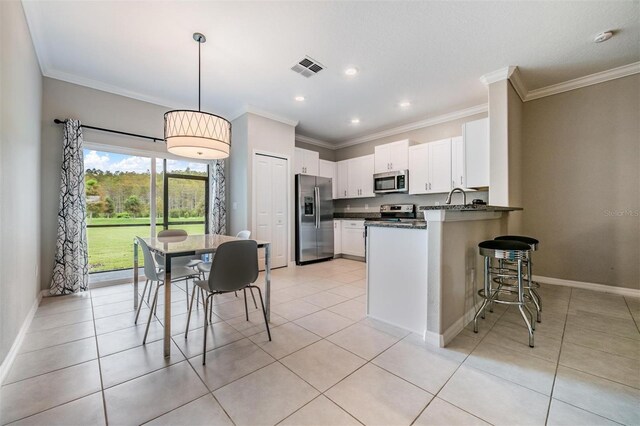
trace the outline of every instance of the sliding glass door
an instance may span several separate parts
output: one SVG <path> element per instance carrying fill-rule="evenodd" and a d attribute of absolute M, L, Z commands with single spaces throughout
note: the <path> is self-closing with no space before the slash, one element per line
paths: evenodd
<path fill-rule="evenodd" d="M 208 164 L 123 154 L 89 149 L 84 149 L 87 214 L 87 231 L 90 273 L 129 269 L 133 267 L 132 242 L 135 236 L 148 237 L 162 229 L 181 228 L 192 234 L 202 234 L 206 232 L 206 219 L 208 215 Z M 140 255 L 141 267 L 144 261 Z"/>

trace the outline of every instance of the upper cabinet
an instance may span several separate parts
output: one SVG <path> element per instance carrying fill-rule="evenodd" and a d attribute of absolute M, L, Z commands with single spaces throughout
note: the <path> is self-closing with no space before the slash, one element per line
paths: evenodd
<path fill-rule="evenodd" d="M 348 198 L 348 178 L 349 162 L 352 160 L 344 160 L 336 163 L 337 167 L 337 198 Z"/>
<path fill-rule="evenodd" d="M 305 174 L 317 176 L 319 173 L 319 153 L 315 151 L 308 150 L 300 148 L 295 148 L 294 153 L 294 174 Z"/>
<path fill-rule="evenodd" d="M 466 184 L 465 151 L 464 140 L 462 136 L 451 138 L 451 166 L 452 184 L 452 188 L 457 187 L 464 187 Z"/>
<path fill-rule="evenodd" d="M 452 182 L 451 173 L 451 139 L 444 139 L 438 141 L 411 146 L 409 150 L 409 194 L 417 194 L 441 193 L 450 191 Z"/>
<path fill-rule="evenodd" d="M 381 173 L 390 171 L 403 170 L 408 169 L 409 165 L 409 155 L 408 151 L 409 145 L 409 139 L 376 146 L 375 149 L 374 173 Z"/>
<path fill-rule="evenodd" d="M 334 199 L 338 198 L 337 168 L 337 163 L 331 161 L 323 160 L 319 160 L 319 169 L 318 176 L 332 179 L 332 198 Z"/>
<path fill-rule="evenodd" d="M 374 197 L 373 186 L 374 162 L 374 155 L 368 155 L 338 162 L 337 165 L 337 198 L 357 198 Z"/>
<path fill-rule="evenodd" d="M 464 123 L 462 128 L 463 132 L 463 138 L 465 157 L 464 155 L 465 179 L 464 186 L 470 188 L 489 187 L 489 157 L 490 149 L 489 145 L 488 118 L 478 120 Z"/>

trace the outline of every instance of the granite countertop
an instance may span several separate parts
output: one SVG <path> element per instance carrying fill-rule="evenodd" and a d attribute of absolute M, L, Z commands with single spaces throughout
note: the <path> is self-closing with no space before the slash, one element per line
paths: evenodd
<path fill-rule="evenodd" d="M 427 229 L 427 222 L 423 220 L 405 220 L 400 222 L 388 221 L 365 221 L 365 227 L 383 227 L 390 228 L 413 229 Z"/>
<path fill-rule="evenodd" d="M 475 211 L 492 212 L 513 211 L 524 210 L 520 207 L 493 206 L 491 205 L 474 205 L 470 204 L 462 205 L 448 205 L 444 205 L 430 206 L 419 206 L 417 211 L 432 210 L 442 210 L 465 211 Z"/>

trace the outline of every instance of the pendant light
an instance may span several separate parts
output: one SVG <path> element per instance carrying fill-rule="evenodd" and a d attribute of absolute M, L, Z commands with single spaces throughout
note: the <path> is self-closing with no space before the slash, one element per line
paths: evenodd
<path fill-rule="evenodd" d="M 227 158 L 230 152 L 231 138 L 231 123 L 224 118 L 217 115 L 201 111 L 201 45 L 207 41 L 202 33 L 194 33 L 193 38 L 198 44 L 198 110 L 174 110 L 166 112 L 164 116 L 164 136 L 168 151 L 173 154 L 185 157 L 210 160 Z"/>

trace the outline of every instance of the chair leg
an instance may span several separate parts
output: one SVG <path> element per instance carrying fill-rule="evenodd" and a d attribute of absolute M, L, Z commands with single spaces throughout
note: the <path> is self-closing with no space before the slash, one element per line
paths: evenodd
<path fill-rule="evenodd" d="M 258 309 L 257 302 L 256 304 L 256 299 L 254 295 L 253 290 L 254 289 L 250 288 L 249 287 L 251 295 L 253 300 L 254 306 L 257 310 Z"/>
<path fill-rule="evenodd" d="M 243 288 L 243 292 L 244 300 L 245 311 L 246 321 L 249 321 L 248 310 L 247 301 L 246 288 Z"/>
<path fill-rule="evenodd" d="M 211 302 L 209 304 L 209 323 L 212 323 L 212 319 L 213 305 L 213 293 L 211 297 Z M 206 312 L 205 310 L 205 314 L 206 316 Z"/>
<path fill-rule="evenodd" d="M 489 282 L 490 278 L 489 269 L 491 265 L 489 257 L 485 256 L 484 269 L 485 267 L 484 274 L 484 300 L 481 306 L 476 313 L 473 320 L 474 324 L 474 333 L 478 333 L 478 317 L 481 316 L 484 320 L 485 316 L 485 309 L 488 303 L 489 297 L 490 297 L 489 292 Z"/>
<path fill-rule="evenodd" d="M 250 286 L 250 288 L 255 288 L 258 290 L 259 296 L 261 303 L 262 310 L 268 336 L 269 341 L 272 341 L 271 337 L 269 325 L 267 318 L 266 312 L 266 308 L 265 308 L 261 291 L 259 287 L 255 286 Z"/>
<path fill-rule="evenodd" d="M 190 322 L 190 319 L 192 311 L 194 300 L 197 290 L 195 287 L 195 283 L 192 289 L 191 298 L 191 300 L 189 306 L 188 316 L 187 321 L 185 333 L 185 338 L 186 340 L 188 334 Z"/>
<path fill-rule="evenodd" d="M 207 364 L 206 363 L 206 351 L 207 329 L 208 324 L 207 317 L 207 309 L 209 305 L 209 297 L 207 296 L 204 301 L 204 324 L 203 331 L 204 329 L 203 348 L 203 365 Z"/>
<path fill-rule="evenodd" d="M 145 344 L 153 314 L 154 314 L 154 308 L 156 307 L 157 303 L 158 293 L 160 286 L 159 282 L 156 286 L 156 289 L 153 300 L 153 303 L 150 308 L 149 318 L 147 323 L 143 340 L 143 345 Z"/>
<path fill-rule="evenodd" d="M 518 297 L 519 303 L 518 307 L 527 327 L 529 335 L 529 346 L 533 348 L 534 346 L 534 335 L 533 331 L 534 329 L 532 325 L 533 321 L 530 322 L 529 319 L 525 313 L 526 304 L 524 298 L 524 288 L 522 276 L 522 260 L 517 260 L 518 286 Z M 529 311 L 530 316 L 531 314 L 531 319 L 533 319 L 533 314 Z"/>
<path fill-rule="evenodd" d="M 145 292 L 146 292 L 148 284 L 149 284 L 149 280 L 147 279 L 145 282 L 145 284 L 142 295 L 138 304 L 138 306 L 135 319 L 133 324 L 137 324 L 137 322 L 141 309 L 142 304 L 143 304 Z M 149 291 L 151 292 L 151 288 Z"/>

